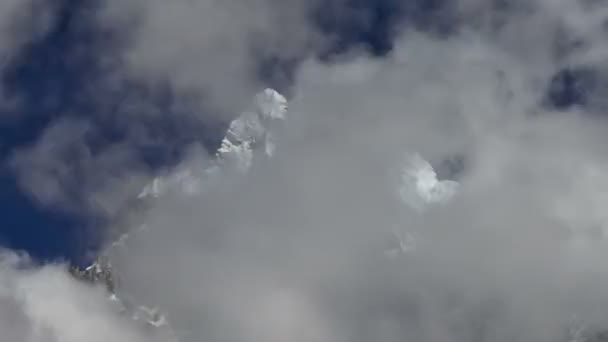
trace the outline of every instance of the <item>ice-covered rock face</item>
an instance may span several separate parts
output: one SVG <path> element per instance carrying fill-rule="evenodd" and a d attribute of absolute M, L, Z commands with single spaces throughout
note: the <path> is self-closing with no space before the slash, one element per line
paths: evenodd
<path fill-rule="evenodd" d="M 273 89 L 268 88 L 256 96 L 255 105 L 256 103 L 258 114 L 259 112 L 263 119 L 278 119 L 282 120 L 286 118 L 287 108 L 287 101 L 285 97 Z"/>
<path fill-rule="evenodd" d="M 414 155 L 409 160 L 402 172 L 401 179 L 402 183 L 399 192 L 402 201 L 412 208 L 418 211 L 422 211 L 433 204 L 445 203 L 451 199 L 455 194 L 460 184 L 451 180 L 438 180 L 437 175 L 432 166 L 418 155 Z"/>
<path fill-rule="evenodd" d="M 142 198 L 149 197 L 158 197 L 168 191 L 176 191 L 187 195 L 199 193 L 217 177 L 221 174 L 228 173 L 246 173 L 251 167 L 254 161 L 260 153 L 269 157 L 273 155 L 275 148 L 275 131 L 280 128 L 282 121 L 286 119 L 287 109 L 287 101 L 285 97 L 273 89 L 266 89 L 256 95 L 251 109 L 247 110 L 231 122 L 225 136 L 222 140 L 220 148 L 215 152 L 216 159 L 211 166 L 199 169 L 185 168 L 180 168 L 168 175 L 156 178 L 142 190 L 138 197 Z"/>
<path fill-rule="evenodd" d="M 248 170 L 252 163 L 254 151 L 261 145 L 265 146 L 261 150 L 267 155 L 271 157 L 275 149 L 273 131 L 277 129 L 277 122 L 281 122 L 285 119 L 287 111 L 287 101 L 284 96 L 271 89 L 267 89 L 256 95 L 253 109 L 244 113 L 236 119 L 232 121 L 219 149 L 217 155 L 219 159 L 225 162 L 231 162 L 234 167 L 239 171 L 244 172 Z"/>

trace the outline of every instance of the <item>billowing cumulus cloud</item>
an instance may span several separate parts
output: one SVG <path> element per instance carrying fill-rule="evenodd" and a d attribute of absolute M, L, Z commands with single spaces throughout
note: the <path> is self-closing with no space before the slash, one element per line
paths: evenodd
<path fill-rule="evenodd" d="M 14 255 L 8 252 L 2 252 L 0 259 L 0 325 L 4 340 L 9 341 L 58 342 L 86 341 L 97 342 L 105 341 L 130 342 L 155 340 L 153 335 L 149 335 L 142 329 L 130 324 L 127 318 L 120 314 L 108 299 L 102 288 L 89 286 L 78 282 L 67 272 L 67 268 L 62 265 L 50 265 L 42 267 L 36 267 L 29 263 L 26 257 Z"/>
<path fill-rule="evenodd" d="M 318 43 L 314 33 L 307 21 L 307 13 L 315 2 L 258 0 L 252 1 L 233 1 L 229 2 L 209 0 L 201 1 L 148 1 L 131 0 L 127 1 L 107 1 L 98 16 L 101 26 L 124 30 L 126 46 L 121 59 L 126 72 L 136 78 L 151 82 L 168 81 L 176 88 L 197 93 L 203 101 L 213 103 L 223 114 L 240 110 L 249 98 L 259 88 L 258 65 L 265 58 L 299 58 L 308 53 L 307 49 Z"/>
<path fill-rule="evenodd" d="M 468 0 L 441 9 L 457 26 L 445 35 L 405 29 L 395 41 L 395 49 L 383 59 L 356 50 L 326 62 L 306 57 L 296 73 L 286 122 L 276 133 L 277 149 L 271 158 L 256 159 L 247 175 L 227 175 L 231 181 L 194 195 L 165 194 L 128 218 L 133 225 L 146 224 L 110 254 L 119 280 L 117 296 L 160 308 L 182 341 L 250 340 L 339 342 L 344 341 L 569 341 L 578 326 L 590 332 L 607 328 L 605 295 L 606 217 L 601 213 L 606 196 L 606 122 L 600 105 L 559 110 L 545 104 L 547 86 L 557 72 L 574 64 L 595 68 L 602 65 L 603 7 L 595 2 L 547 1 L 500 3 Z M 297 55 L 312 28 L 302 23 L 304 3 L 289 10 L 261 1 L 251 8 L 243 3 L 203 1 L 171 3 L 129 1 L 106 4 L 103 24 L 132 26 L 124 59 L 127 72 L 148 79 L 168 79 L 174 86 L 195 89 L 219 104 L 237 108 L 259 84 L 251 75 L 249 49 L 250 33 L 263 32 L 274 47 Z M 457 189 L 450 199 L 419 212 L 401 200 L 402 170 L 416 153 L 436 166 L 455 157 L 463 159 Z M 385 257 L 388 243 L 400 236 L 412 236 L 416 247 L 392 258 Z M 209 158 L 201 153 L 182 161 L 186 167 L 201 168 Z M 284 26 L 274 23 L 274 9 L 282 19 L 295 17 Z M 559 34 L 577 43 L 563 51 Z M 93 179 L 109 177 L 97 163 Z M 108 186 L 108 194 L 125 192 L 123 187 Z M 110 318 L 119 333 L 123 321 Z M 69 299 L 79 301 L 77 291 Z"/>
<path fill-rule="evenodd" d="M 327 65 L 310 59 L 297 72 L 288 117 L 273 159 L 258 164 L 236 185 L 196 196 L 169 195 L 156 200 L 140 219 L 150 228 L 133 236 L 130 243 L 114 255 L 125 293 L 163 309 L 185 341 L 226 339 L 249 340 L 261 336 L 268 340 L 303 339 L 318 341 L 492 341 L 567 340 L 572 327 L 582 321 L 591 330 L 604 328 L 604 296 L 601 284 L 605 279 L 603 231 L 607 222 L 597 213 L 603 197 L 605 122 L 592 107 L 560 111 L 547 108 L 543 100 L 549 80 L 568 62 L 556 57 L 554 39 L 560 31 L 586 39 L 591 49 L 599 49 L 601 42 L 585 32 L 594 31 L 596 9 L 579 5 L 566 12 L 567 3 L 536 2 L 496 11 L 465 1 L 453 16 L 479 15 L 479 23 L 442 37 L 408 30 L 401 35 L 394 51 L 383 60 L 356 53 Z M 460 155 L 465 161 L 457 194 L 450 201 L 420 214 L 399 200 L 400 171 L 414 152 L 435 163 Z M 416 237 L 416 249 L 388 261 L 382 251 L 395 230 Z M 590 17 L 586 27 L 570 15 Z"/>

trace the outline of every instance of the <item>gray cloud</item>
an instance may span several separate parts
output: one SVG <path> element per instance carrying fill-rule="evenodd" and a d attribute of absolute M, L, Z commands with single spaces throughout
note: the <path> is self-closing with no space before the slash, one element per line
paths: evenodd
<path fill-rule="evenodd" d="M 418 32 L 405 32 L 393 53 L 387 59 L 374 59 L 359 53 L 329 65 L 310 60 L 298 71 L 288 122 L 275 159 L 256 167 L 239 186 L 194 197 L 168 196 L 157 201 L 141 218 L 151 229 L 133 237 L 130 245 L 114 254 L 125 292 L 166 310 L 177 328 L 184 331 L 184 340 L 250 339 L 336 341 L 493 341 L 566 340 L 569 327 L 578 318 L 594 328 L 606 326 L 602 283 L 607 275 L 603 265 L 605 240 L 594 237 L 594 231 L 606 227 L 601 212 L 606 160 L 603 153 L 605 122 L 578 111 L 553 111 L 541 105 L 546 83 L 562 65 L 549 38 L 565 29 L 573 35 L 585 31 L 565 25 L 574 15 L 595 15 L 594 10 L 576 6 L 574 12 L 563 11 L 569 3 L 534 2 L 529 12 L 516 10 L 503 17 L 504 24 L 491 29 L 470 27 L 442 39 Z M 459 193 L 450 204 L 435 208 L 420 217 L 397 200 L 398 172 L 407 154 L 417 152 L 431 161 L 458 155 L 467 156 Z M 417 232 L 417 250 L 396 260 L 383 259 L 383 244 L 394 228 Z M 483 10 L 481 3 L 467 2 L 463 16 Z M 603 44 L 591 35 L 584 35 L 595 49 Z"/>
<path fill-rule="evenodd" d="M 0 49 L 3 65 L 10 59 L 14 57 L 16 50 L 31 39 L 43 34 L 48 28 L 52 19 L 50 15 L 49 6 L 44 6 L 40 3 L 33 0 L 27 1 L 7 0 L 0 3 Z M 32 16 L 36 16 L 36 21 L 32 20 Z"/>
<path fill-rule="evenodd" d="M 570 323 L 579 319 L 594 328 L 605 328 L 605 240 L 598 237 L 607 226 L 602 210 L 606 192 L 605 121 L 577 109 L 562 111 L 547 109 L 542 102 L 546 85 L 554 73 L 572 60 L 585 64 L 599 62 L 603 45 L 597 18 L 601 10 L 564 1 L 537 1 L 497 10 L 480 1 L 460 1 L 450 10 L 454 16 L 472 22 L 444 38 L 409 30 L 402 34 L 393 53 L 381 60 L 356 51 L 326 65 L 309 58 L 297 72 L 289 117 L 274 158 L 257 166 L 235 185 L 192 197 L 164 196 L 136 215 L 150 228 L 132 236 L 127 247 L 112 254 L 120 280 L 120 294 L 162 308 L 185 341 L 216 340 L 399 341 L 565 341 Z M 257 85 L 250 73 L 247 44 L 251 31 L 269 34 L 269 42 L 279 30 L 269 15 L 290 13 L 261 2 L 250 8 L 239 2 L 172 2 L 110 2 L 103 21 L 112 25 L 136 24 L 125 57 L 127 71 L 148 79 L 168 79 L 177 86 L 196 89 L 227 108 L 237 107 Z M 398 200 L 399 172 L 408 154 L 417 153 L 432 161 L 463 155 L 466 161 L 455 200 L 419 215 Z M 417 250 L 392 261 L 383 257 L 384 243 L 395 229 L 416 232 Z M 35 162 L 48 154 L 47 146 L 61 145 L 66 134 L 48 134 L 25 160 L 32 164 L 30 184 L 54 162 Z M 565 61 L 556 55 L 554 38 L 563 33 L 586 40 L 586 49 L 571 51 Z M 95 182 L 109 178 L 106 166 L 120 163 L 100 161 L 85 172 Z M 301 49 L 301 40 L 279 35 L 274 46 L 289 52 Z M 300 26 L 302 4 L 296 7 L 294 29 L 300 38 L 315 30 Z M 63 174 L 64 162 L 48 171 Z M 125 191 L 110 184 L 106 193 Z M 41 182 L 52 189 L 55 183 Z"/>
<path fill-rule="evenodd" d="M 258 89 L 257 64 L 264 57 L 280 56 L 286 58 L 300 57 L 307 52 L 307 48 L 316 43 L 315 33 L 306 22 L 306 14 L 312 3 L 294 0 L 286 1 L 259 0 L 253 1 L 175 1 L 171 2 L 130 0 L 126 1 L 107 1 L 98 18 L 100 25 L 125 31 L 126 47 L 121 58 L 125 71 L 136 78 L 154 82 L 162 80 L 168 81 L 177 88 L 197 92 L 203 99 L 212 103 L 225 113 L 233 113 L 242 109 L 246 102 Z"/>
<path fill-rule="evenodd" d="M 43 35 L 49 28 L 54 18 L 49 4 L 34 0 L 19 1 L 17 0 L 8 0 L 0 2 L 0 74 L 4 74 L 8 65 L 17 58 L 22 47 L 27 43 Z M 0 108 L 7 109 L 14 109 L 20 99 L 18 94 L 7 94 L 5 88 L 0 86 Z"/>
<path fill-rule="evenodd" d="M 85 141 L 97 132 L 90 122 L 67 119 L 55 122 L 47 128 L 42 136 L 31 145 L 14 151 L 9 165 L 19 176 L 18 180 L 23 188 L 28 189 L 31 194 L 40 204 L 71 212 L 82 216 L 93 215 L 114 216 L 126 206 L 133 193 L 139 189 L 146 182 L 146 169 L 134 153 L 134 147 L 126 143 L 122 144 L 118 143 L 98 152 Z"/>
<path fill-rule="evenodd" d="M 90 45 L 98 49 L 94 67 L 103 72 L 83 87 L 82 96 L 90 96 L 95 107 L 91 113 L 59 113 L 63 118 L 49 125 L 35 143 L 16 152 L 11 163 L 20 180 L 21 186 L 46 206 L 62 207 L 74 212 L 112 214 L 125 206 L 134 185 L 145 181 L 147 164 L 171 164 L 173 158 L 191 143 L 214 142 L 206 125 L 220 131 L 227 120 L 245 108 L 249 99 L 262 85 L 258 76 L 259 60 L 277 55 L 287 58 L 301 57 L 317 41 L 314 31 L 304 23 L 309 4 L 293 1 L 277 3 L 266 0 L 252 2 L 188 1 L 167 2 L 166 1 L 103 1 L 95 11 L 81 11 L 84 18 L 72 25 L 94 25 L 85 29 L 105 32 L 117 39 Z M 118 137 L 108 139 L 104 134 Z M 91 193 L 102 194 L 100 199 Z M 140 174 L 133 176 L 134 169 Z"/>
<path fill-rule="evenodd" d="M 0 260 L 0 328 L 2 328 L 3 339 L 9 341 L 56 342 L 88 341 L 97 342 L 112 340 L 119 342 L 156 341 L 154 336 L 150 336 L 136 326 L 130 325 L 128 319 L 118 313 L 101 288 L 91 287 L 80 283 L 71 277 L 63 265 L 49 265 L 42 267 L 33 267 L 25 257 L 16 255 L 3 251 Z"/>

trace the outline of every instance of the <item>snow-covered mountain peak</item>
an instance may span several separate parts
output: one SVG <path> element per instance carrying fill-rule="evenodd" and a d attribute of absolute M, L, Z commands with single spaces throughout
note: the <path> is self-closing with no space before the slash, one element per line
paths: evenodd
<path fill-rule="evenodd" d="M 267 88 L 255 96 L 253 103 L 253 108 L 242 113 L 236 119 L 232 120 L 219 148 L 215 153 L 215 158 L 209 166 L 196 169 L 180 167 L 167 175 L 154 178 L 139 194 L 138 198 L 157 197 L 168 191 L 177 191 L 183 194 L 190 195 L 199 193 L 202 189 L 212 183 L 215 178 L 223 174 L 230 173 L 244 174 L 249 170 L 258 155 L 272 156 L 276 148 L 275 131 L 281 127 L 278 123 L 286 119 L 287 109 L 287 99 L 275 90 Z"/>
<path fill-rule="evenodd" d="M 273 119 L 285 119 L 287 111 L 287 99 L 281 94 L 274 89 L 266 88 L 256 96 L 255 100 L 257 108 L 258 113 L 264 118 Z"/>
<path fill-rule="evenodd" d="M 244 112 L 231 122 L 219 149 L 215 152 L 215 159 L 206 164 L 200 163 L 185 165 L 180 165 L 166 175 L 156 177 L 139 193 L 138 198 L 157 198 L 168 192 L 175 192 L 181 195 L 191 195 L 198 194 L 217 182 L 218 178 L 226 174 L 242 174 L 247 172 L 259 154 L 271 157 L 275 149 L 275 144 L 273 132 L 281 126 L 276 123 L 285 119 L 287 111 L 287 101 L 285 97 L 273 89 L 266 89 L 255 96 L 251 109 Z M 141 305 L 137 305 L 116 292 L 116 282 L 114 278 L 113 269 L 107 257 L 114 248 L 124 247 L 124 243 L 136 230 L 124 234 L 115 242 L 110 245 L 93 264 L 82 270 L 75 268 L 71 270 L 73 275 L 79 279 L 95 283 L 103 283 L 110 293 L 110 299 L 118 305 L 120 311 L 130 315 L 136 321 L 142 322 L 147 325 L 165 330 L 174 335 L 172 328 L 163 314 L 156 308 L 151 308 Z M 145 224 L 140 227 L 145 228 Z"/>

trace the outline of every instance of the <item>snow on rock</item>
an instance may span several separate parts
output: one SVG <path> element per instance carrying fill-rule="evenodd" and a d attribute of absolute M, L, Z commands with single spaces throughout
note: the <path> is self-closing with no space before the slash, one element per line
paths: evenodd
<path fill-rule="evenodd" d="M 183 168 L 164 176 L 157 177 L 140 192 L 137 198 L 158 197 L 167 192 L 174 190 L 184 194 L 196 194 L 213 182 L 213 179 L 221 174 L 235 172 L 239 174 L 244 174 L 250 169 L 258 153 L 262 153 L 271 158 L 276 148 L 274 131 L 286 117 L 287 109 L 287 101 L 285 97 L 273 89 L 266 89 L 256 95 L 253 106 L 231 122 L 219 149 L 216 151 L 215 158 L 211 166 L 203 167 L 199 169 Z"/>

